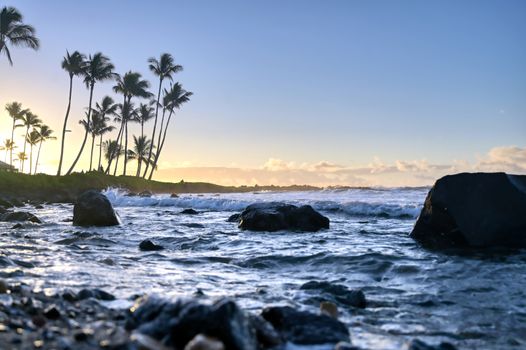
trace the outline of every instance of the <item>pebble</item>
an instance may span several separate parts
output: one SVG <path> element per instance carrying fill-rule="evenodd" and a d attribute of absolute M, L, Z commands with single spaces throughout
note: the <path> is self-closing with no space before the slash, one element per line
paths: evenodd
<path fill-rule="evenodd" d="M 7 287 L 9 287 L 7 283 L 4 279 L 0 279 L 0 294 L 4 294 L 7 293 L 7 292 L 9 288 Z"/>
<path fill-rule="evenodd" d="M 61 315 L 59 311 L 55 305 L 50 305 L 49 307 L 45 309 L 44 314 L 45 317 L 51 320 L 56 320 L 60 318 L 61 316 Z"/>
<path fill-rule="evenodd" d="M 324 301 L 320 303 L 320 310 L 321 314 L 324 314 L 333 318 L 338 319 L 339 314 L 337 306 L 334 303 L 326 301 Z"/>
<path fill-rule="evenodd" d="M 202 334 L 198 334 L 185 346 L 184 350 L 225 350 L 224 344 L 219 340 L 215 338 Z"/>

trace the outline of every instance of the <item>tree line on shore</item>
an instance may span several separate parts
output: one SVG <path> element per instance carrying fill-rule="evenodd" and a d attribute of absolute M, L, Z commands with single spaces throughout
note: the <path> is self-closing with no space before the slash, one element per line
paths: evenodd
<path fill-rule="evenodd" d="M 69 90 L 66 111 L 63 123 L 57 175 L 70 174 L 75 170 L 78 162 L 89 146 L 89 171 L 96 171 L 116 175 L 121 161 L 122 175 L 128 175 L 128 163 L 133 160 L 137 162 L 135 176 L 151 179 L 156 169 L 165 144 L 170 123 L 178 110 L 189 101 L 193 93 L 185 90 L 179 82 L 174 82 L 174 75 L 184 69 L 169 53 L 162 53 L 159 58 L 148 58 L 148 68 L 158 79 L 157 92 L 150 91 L 150 83 L 142 77 L 141 73 L 131 70 L 123 74 L 116 73 L 114 65 L 108 57 L 99 52 L 92 55 L 86 55 L 76 51 L 71 53 L 67 51 L 61 65 L 69 77 Z M 12 119 L 11 139 L 4 139 L 5 161 L 9 153 L 9 164 L 13 166 L 13 150 L 18 147 L 14 139 L 15 128 L 25 127 L 24 146 L 15 159 L 20 161 L 20 171 L 24 172 L 24 164 L 27 159 L 26 146 L 30 145 L 30 160 L 29 173 L 36 173 L 42 143 L 47 140 L 55 139 L 52 135 L 53 131 L 28 109 L 24 109 L 19 102 L 11 102 L 4 107 Z M 4 7 L 0 12 L 0 54 L 5 53 L 11 66 L 13 63 L 9 47 L 23 46 L 38 50 L 40 41 L 36 38 L 34 28 L 22 22 L 22 15 L 14 7 Z M 66 169 L 64 162 L 64 153 L 75 77 L 81 79 L 90 93 L 84 116 L 79 121 L 84 130 L 82 141 L 80 148 L 72 164 Z M 120 96 L 122 102 L 118 103 L 110 96 L 104 96 L 101 101 L 93 101 L 93 94 L 97 83 L 114 81 L 113 92 Z M 140 135 L 129 135 L 129 126 L 132 122 L 140 125 Z M 37 159 L 33 172 L 33 148 L 38 145 Z M 153 120 L 151 134 L 145 131 L 145 126 Z M 118 131 L 116 138 L 104 137 L 114 131 Z M 98 155 L 94 153 L 97 141 L 99 146 Z M 105 166 L 102 158 L 106 160 Z"/>

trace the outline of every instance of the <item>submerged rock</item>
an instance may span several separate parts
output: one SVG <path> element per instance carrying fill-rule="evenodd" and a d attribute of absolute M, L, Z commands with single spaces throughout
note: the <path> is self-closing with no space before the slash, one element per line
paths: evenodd
<path fill-rule="evenodd" d="M 365 294 L 360 290 L 352 290 L 343 285 L 335 284 L 325 281 L 309 281 L 300 287 L 301 290 L 311 290 L 316 291 L 317 299 L 328 299 L 335 302 L 349 306 L 360 308 L 365 308 L 367 303 L 366 302 Z"/>
<path fill-rule="evenodd" d="M 287 305 L 282 307 L 273 307 L 265 308 L 262 312 L 262 317 L 266 320 L 271 323 L 285 341 L 303 345 L 334 344 L 342 341 L 347 343 L 350 339 L 349 332 L 345 324 L 327 315 L 319 315 L 308 312 L 295 310 Z"/>
<path fill-rule="evenodd" d="M 199 214 L 199 212 L 191 208 L 187 208 L 189 209 L 185 209 L 180 212 L 182 214 L 190 215 L 194 215 Z"/>
<path fill-rule="evenodd" d="M 248 206 L 239 216 L 239 227 L 244 230 L 259 231 L 270 231 L 287 230 L 312 232 L 329 228 L 329 219 L 316 211 L 311 206 L 307 205 L 299 207 L 287 204 L 275 202 L 270 202 L 266 203 L 256 203 Z M 237 217 L 231 216 L 228 221 L 234 221 Z"/>
<path fill-rule="evenodd" d="M 177 198 L 180 196 L 178 194 L 174 193 L 173 192 L 170 196 L 170 198 Z"/>
<path fill-rule="evenodd" d="M 408 350 L 457 350 L 457 348 L 451 344 L 446 342 L 443 342 L 438 345 L 435 346 L 429 345 L 420 340 L 416 339 L 414 339 L 408 344 L 407 349 Z"/>
<path fill-rule="evenodd" d="M 119 225 L 119 221 L 110 202 L 106 196 L 95 190 L 89 190 L 79 196 L 74 206 L 73 220 L 73 224 L 79 226 L 110 226 Z"/>
<path fill-rule="evenodd" d="M 510 175 L 503 173 L 462 173 L 443 177 L 438 180 L 428 194 L 423 208 L 410 236 L 426 247 L 435 248 L 464 247 L 484 247 L 505 246 L 514 248 L 526 247 L 526 176 Z"/>
<path fill-rule="evenodd" d="M 22 212 L 8 212 L 0 215 L 0 221 L 10 222 L 19 221 L 27 221 L 35 223 L 42 223 L 42 222 L 39 218 L 32 214 L 28 212 L 24 212 L 20 211 Z"/>
<path fill-rule="evenodd" d="M 127 329 L 144 334 L 162 342 L 164 346 L 172 348 L 183 349 L 195 337 L 200 334 L 205 334 L 222 342 L 226 349 L 239 350 L 257 350 L 256 336 L 247 316 L 234 302 L 228 299 L 223 299 L 211 305 L 202 304 L 194 300 L 180 300 L 172 302 L 154 297 L 150 297 L 134 310 L 127 322 Z"/>
<path fill-rule="evenodd" d="M 154 194 L 151 192 L 146 190 L 141 192 L 137 195 L 140 197 L 145 197 L 147 198 L 152 196 Z"/>
<path fill-rule="evenodd" d="M 142 251 L 154 251 L 163 250 L 164 248 L 163 246 L 155 244 L 151 240 L 147 239 L 142 241 L 141 241 L 139 245 L 139 249 Z"/>

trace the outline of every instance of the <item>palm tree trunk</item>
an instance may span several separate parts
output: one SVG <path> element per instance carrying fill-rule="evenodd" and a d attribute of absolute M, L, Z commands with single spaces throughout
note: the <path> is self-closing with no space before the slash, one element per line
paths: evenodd
<path fill-rule="evenodd" d="M 162 141 L 158 146 L 158 148 L 156 154 L 148 180 L 151 180 L 155 169 L 156 169 L 159 157 L 165 142 L 167 132 L 171 117 L 173 113 L 173 108 L 170 112 L 164 131 L 164 133 Z"/>
<path fill-rule="evenodd" d="M 29 175 L 33 174 L 32 173 L 32 162 L 33 164 L 32 160 L 33 144 L 31 144 L 30 147 L 30 166 Z"/>
<path fill-rule="evenodd" d="M 109 174 L 109 171 L 114 158 L 119 154 L 118 143 L 116 149 L 114 149 L 108 162 L 108 165 L 106 170 L 105 173 Z M 117 136 L 117 143 L 121 136 L 122 130 L 122 123 Z M 117 154 L 114 153 L 117 152 Z"/>
<path fill-rule="evenodd" d="M 101 133 L 100 137 L 99 146 L 99 153 L 98 166 L 97 171 L 100 171 L 101 167 L 102 155 L 103 139 L 103 135 Z"/>
<path fill-rule="evenodd" d="M 37 171 L 37 170 L 39 159 L 41 148 L 43 141 L 42 139 L 39 144 L 39 149 L 38 149 L 36 161 L 35 166 L 34 174 L 36 175 Z"/>
<path fill-rule="evenodd" d="M 136 177 L 139 177 L 140 176 L 141 164 L 141 159 L 139 154 L 137 159 L 138 163 L 136 175 Z"/>
<path fill-rule="evenodd" d="M 92 133 L 92 140 L 91 147 L 90 158 L 90 162 L 89 171 L 92 171 L 92 167 L 93 155 L 95 140 L 95 135 L 96 134 Z"/>
<path fill-rule="evenodd" d="M 27 137 L 28 136 L 29 126 L 27 126 L 26 131 L 26 133 L 24 139 L 24 145 L 23 152 L 25 155 L 26 151 Z M 23 174 L 24 168 L 25 159 L 23 157 L 22 161 L 21 170 Z"/>
<path fill-rule="evenodd" d="M 125 145 L 124 162 L 124 166 L 123 175 L 126 176 L 127 169 L 128 155 L 128 122 L 126 119 L 125 124 Z"/>
<path fill-rule="evenodd" d="M 123 131 L 120 135 L 120 139 L 116 140 L 118 141 L 118 151 L 116 157 L 116 161 L 113 175 L 116 176 L 118 165 L 120 157 L 120 151 L 122 143 L 123 135 L 124 137 L 124 133 Z M 124 124 L 122 124 L 121 127 L 124 132 Z"/>
<path fill-rule="evenodd" d="M 74 168 L 81 156 L 87 140 L 90 124 L 91 110 L 92 100 L 94 87 L 94 83 L 92 83 L 90 89 L 89 103 L 87 121 L 87 126 L 82 144 L 78 154 L 72 165 L 68 171 L 66 175 L 70 175 Z"/>
<path fill-rule="evenodd" d="M 62 134 L 61 147 L 59 163 L 58 167 L 57 176 L 61 175 L 62 164 L 63 160 L 64 148 L 65 140 L 65 136 L 67 128 L 67 123 L 70 111 L 72 95 L 72 86 L 73 76 L 71 73 L 70 77 L 69 92 L 68 104 L 64 121 Z"/>
<path fill-rule="evenodd" d="M 166 108 L 163 108 L 163 111 L 161 120 L 160 129 L 159 127 L 158 143 L 157 145 L 159 146 L 161 142 L 161 138 L 163 131 L 164 120 L 165 116 Z"/>
<path fill-rule="evenodd" d="M 11 137 L 12 146 L 10 150 L 10 164 L 12 167 L 13 156 L 12 158 L 13 153 L 14 143 L 14 136 L 15 124 L 16 120 L 17 119 L 13 118 L 12 130 Z"/>
<path fill-rule="evenodd" d="M 154 126 L 152 134 L 151 143 L 149 152 L 148 159 L 151 159 L 154 146 L 154 141 L 155 137 L 158 114 L 159 102 L 162 84 L 162 78 L 160 78 L 159 83 L 158 93 L 157 97 L 156 110 L 154 124 Z M 149 162 L 147 162 L 143 176 L 143 178 L 145 178 L 149 167 Z"/>

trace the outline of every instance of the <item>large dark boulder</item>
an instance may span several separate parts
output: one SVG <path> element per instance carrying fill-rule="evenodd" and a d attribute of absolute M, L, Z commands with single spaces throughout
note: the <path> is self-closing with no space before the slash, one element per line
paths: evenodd
<path fill-rule="evenodd" d="M 25 212 L 22 211 L 18 212 L 8 212 L 1 214 L 0 215 L 0 221 L 8 222 L 21 221 L 27 221 L 35 223 L 42 223 L 40 219 L 34 215 L 28 212 Z"/>
<path fill-rule="evenodd" d="M 293 205 L 275 202 L 270 202 L 266 203 L 257 203 L 250 205 L 240 214 L 239 221 L 239 226 L 241 229 L 255 231 L 275 231 L 282 230 L 305 231 L 312 232 L 329 228 L 329 219 L 316 211 L 311 206 L 307 205 L 299 207 Z"/>
<path fill-rule="evenodd" d="M 423 208 L 410 236 L 426 247 L 435 248 L 464 247 L 491 247 L 500 246 L 516 248 L 526 247 L 526 176 L 510 175 L 503 173 L 462 173 L 443 177 L 438 180 L 428 194 Z"/>
<path fill-rule="evenodd" d="M 332 317 L 325 315 L 318 315 L 310 312 L 300 311 L 288 306 L 280 307 L 268 307 L 263 310 L 261 316 L 275 328 L 281 336 L 283 340 L 302 345 L 331 344 L 335 344 L 341 341 L 348 342 L 350 339 L 348 328 L 343 323 Z"/>
<path fill-rule="evenodd" d="M 211 305 L 203 304 L 195 300 L 180 300 L 173 302 L 151 296 L 132 313 L 127 321 L 126 328 L 145 334 L 161 342 L 166 347 L 177 349 L 184 349 L 185 345 L 198 334 L 204 334 L 221 340 L 227 349 L 238 350 L 257 350 L 257 344 L 256 334 L 247 314 L 237 306 L 235 302 L 229 299 L 222 299 Z"/>
<path fill-rule="evenodd" d="M 78 197 L 74 207 L 73 220 L 73 224 L 79 226 L 108 226 L 119 225 L 119 221 L 110 202 L 106 196 L 95 190 L 90 190 L 85 192 Z"/>

